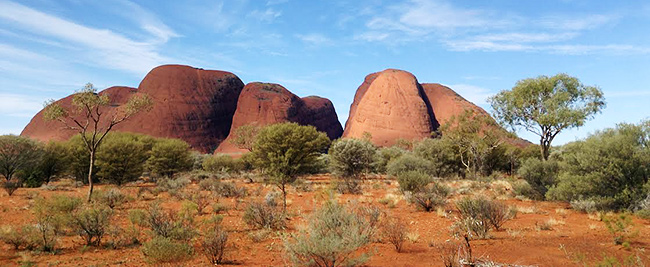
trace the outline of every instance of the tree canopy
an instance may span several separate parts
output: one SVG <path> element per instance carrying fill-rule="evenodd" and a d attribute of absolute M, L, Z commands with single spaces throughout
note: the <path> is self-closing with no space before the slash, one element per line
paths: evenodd
<path fill-rule="evenodd" d="M 577 78 L 564 74 L 558 74 L 552 77 L 544 76 L 519 80 L 511 90 L 505 90 L 489 99 L 493 109 L 495 118 L 503 125 L 515 129 L 520 127 L 540 137 L 540 152 L 544 160 L 548 159 L 550 146 L 554 138 L 562 131 L 566 129 L 583 126 L 585 122 L 601 111 L 605 106 L 604 96 L 601 90 L 595 86 L 585 86 Z"/>

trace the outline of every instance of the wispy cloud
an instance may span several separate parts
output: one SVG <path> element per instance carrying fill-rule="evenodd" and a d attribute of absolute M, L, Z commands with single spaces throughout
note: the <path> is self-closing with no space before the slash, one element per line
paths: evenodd
<path fill-rule="evenodd" d="M 313 33 L 309 34 L 297 34 L 296 37 L 302 41 L 308 44 L 316 46 L 327 45 L 329 45 L 333 43 L 331 39 L 321 34 L 317 33 Z"/>
<path fill-rule="evenodd" d="M 540 25 L 546 28 L 565 31 L 580 31 L 584 30 L 597 28 L 607 24 L 615 21 L 620 16 L 611 14 L 584 14 L 586 15 L 574 16 L 556 15 L 550 16 L 546 16 L 540 19 L 539 22 Z"/>
<path fill-rule="evenodd" d="M 71 43 L 77 46 L 85 47 L 84 58 L 92 64 L 130 72 L 140 75 L 145 73 L 155 66 L 171 60 L 159 54 L 157 45 L 174 36 L 173 31 L 156 24 L 143 23 L 145 30 L 157 37 L 155 42 L 134 40 L 107 29 L 98 29 L 89 27 L 42 12 L 23 5 L 8 1 L 0 1 L 0 19 L 10 21 L 18 27 L 31 33 L 40 35 Z"/>
<path fill-rule="evenodd" d="M 5 116 L 16 117 L 30 117 L 43 108 L 43 102 L 36 100 L 34 96 L 29 96 L 16 94 L 0 93 L 0 114 Z"/>
<path fill-rule="evenodd" d="M 264 10 L 254 10 L 249 13 L 248 17 L 253 18 L 266 23 L 270 23 L 281 16 L 282 12 L 274 10 L 273 8 L 268 8 Z"/>
<path fill-rule="evenodd" d="M 448 87 L 452 89 L 459 94 L 469 101 L 477 105 L 487 105 L 487 99 L 494 93 L 490 90 L 482 87 L 466 84 L 455 84 L 453 85 L 448 85 Z"/>

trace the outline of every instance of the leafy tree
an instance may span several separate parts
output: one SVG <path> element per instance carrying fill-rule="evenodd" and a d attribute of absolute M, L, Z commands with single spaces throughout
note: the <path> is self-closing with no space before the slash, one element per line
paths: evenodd
<path fill-rule="evenodd" d="M 357 177 L 363 173 L 371 169 L 377 149 L 373 144 L 365 140 L 355 139 L 349 138 L 351 139 L 341 139 L 334 142 L 330 148 L 328 153 L 330 156 L 330 166 L 333 172 L 343 177 Z"/>
<path fill-rule="evenodd" d="M 549 188 L 554 185 L 559 172 L 559 166 L 557 161 L 552 159 L 545 161 L 535 158 L 530 158 L 524 161 L 518 172 L 519 176 L 523 177 L 536 193 L 537 194 L 531 195 L 536 199 L 543 200 Z"/>
<path fill-rule="evenodd" d="M 98 170 L 97 175 L 99 179 L 113 183 L 119 186 L 125 183 L 137 180 L 143 173 L 146 161 L 149 157 L 149 153 L 152 147 L 147 145 L 149 143 L 149 139 L 153 140 L 153 138 L 142 135 L 127 133 L 112 133 L 107 136 L 102 146 L 102 150 L 97 154 L 97 164 Z"/>
<path fill-rule="evenodd" d="M 429 138 L 421 141 L 416 144 L 414 149 L 415 155 L 431 162 L 432 166 L 432 174 L 438 177 L 448 177 L 458 173 L 464 168 L 460 163 L 459 155 L 456 152 L 453 145 L 448 138 Z"/>
<path fill-rule="evenodd" d="M 38 163 L 41 155 L 41 150 L 36 142 L 27 138 L 13 135 L 2 135 L 0 138 L 0 172 L 8 182 L 13 178 L 14 174 L 29 167 Z"/>
<path fill-rule="evenodd" d="M 551 77 L 545 76 L 540 76 L 536 78 L 530 78 L 518 81 L 513 90 L 505 90 L 490 98 L 495 117 L 502 125 L 506 125 L 514 129 L 520 127 L 539 136 L 540 140 L 540 152 L 543 160 L 547 160 L 552 141 L 563 130 L 581 126 L 590 119 L 605 106 L 603 92 L 597 86 L 585 86 L 576 78 L 563 73 Z"/>
<path fill-rule="evenodd" d="M 137 94 L 133 96 L 123 105 L 110 112 L 111 102 L 107 94 L 98 94 L 96 88 L 89 82 L 82 90 L 74 94 L 71 108 L 65 108 L 53 100 L 50 100 L 46 105 L 44 116 L 46 120 L 56 120 L 62 123 L 66 129 L 74 130 L 78 132 L 82 140 L 89 155 L 88 181 L 89 187 L 87 201 L 90 202 L 92 198 L 93 186 L 93 170 L 98 150 L 107 134 L 112 130 L 114 126 L 126 120 L 137 113 L 150 110 L 152 106 L 152 101 L 149 96 L 141 94 Z"/>
<path fill-rule="evenodd" d="M 252 153 L 255 155 L 257 165 L 265 171 L 271 176 L 271 182 L 277 185 L 283 194 L 283 208 L 286 212 L 286 185 L 294 182 L 299 175 L 310 172 L 321 153 L 326 151 L 330 144 L 330 140 L 325 133 L 319 132 L 312 126 L 301 126 L 295 123 L 282 123 L 268 126 L 262 129 L 259 133 L 254 144 Z"/>
<path fill-rule="evenodd" d="M 228 155 L 224 154 L 217 154 L 213 156 L 208 156 L 203 162 L 202 166 L 203 170 L 214 173 L 223 172 L 232 172 L 241 170 L 245 166 L 241 160 L 237 160 Z"/>
<path fill-rule="evenodd" d="M 580 200 L 591 200 L 595 202 L 597 208 L 614 210 L 629 209 L 647 197 L 650 190 L 649 182 L 650 176 L 650 120 L 637 125 L 623 123 L 614 128 L 607 129 L 596 133 L 584 140 L 566 144 L 559 153 L 561 172 L 557 179 L 557 185 L 548 190 L 547 197 L 552 199 L 565 201 Z"/>
<path fill-rule="evenodd" d="M 261 128 L 255 123 L 245 125 L 241 126 L 234 130 L 233 134 L 234 138 L 230 142 L 239 148 L 246 149 L 250 151 L 252 150 L 256 137 Z"/>
<path fill-rule="evenodd" d="M 480 170 L 484 168 L 486 161 L 490 154 L 503 143 L 503 134 L 496 128 L 496 124 L 490 117 L 479 114 L 475 114 L 472 109 L 467 109 L 459 116 L 453 116 L 442 128 L 443 138 L 447 139 L 455 149 L 461 163 L 465 168 L 468 174 L 475 176 Z"/>
<path fill-rule="evenodd" d="M 432 175 L 434 171 L 432 163 L 428 160 L 424 158 L 418 156 L 412 153 L 405 153 L 397 158 L 389 162 L 386 168 L 389 175 L 396 176 L 404 172 L 413 171 L 417 171 L 428 175 Z"/>
<path fill-rule="evenodd" d="M 386 173 L 388 164 L 395 159 L 400 157 L 408 151 L 401 148 L 394 146 L 391 147 L 387 147 L 379 148 L 375 156 L 375 160 L 373 164 L 373 168 L 375 172 L 380 173 Z"/>
<path fill-rule="evenodd" d="M 177 139 L 161 139 L 155 143 L 155 144 L 152 148 L 150 158 L 147 160 L 147 164 L 152 172 L 160 176 L 173 177 L 174 174 L 192 169 L 193 161 L 192 159 L 189 145 L 184 141 Z"/>
<path fill-rule="evenodd" d="M 44 152 L 40 164 L 40 170 L 42 171 L 43 179 L 46 184 L 50 182 L 52 177 L 57 176 L 63 173 L 67 170 L 70 158 L 69 151 L 65 143 L 61 142 L 53 141 L 49 141 L 44 147 Z"/>

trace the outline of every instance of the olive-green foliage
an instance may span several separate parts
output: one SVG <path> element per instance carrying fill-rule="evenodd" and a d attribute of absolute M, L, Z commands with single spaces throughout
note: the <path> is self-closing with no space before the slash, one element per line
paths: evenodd
<path fill-rule="evenodd" d="M 2 181 L 2 187 L 9 196 L 12 196 L 15 191 L 21 186 L 21 183 L 18 181 L 12 180 L 14 181 Z"/>
<path fill-rule="evenodd" d="M 543 200 L 548 189 L 555 184 L 559 171 L 559 165 L 557 161 L 551 158 L 551 159 L 545 161 L 535 158 L 530 158 L 524 161 L 518 171 L 518 173 L 531 187 L 535 193 L 526 195 L 529 198 L 537 200 Z"/>
<path fill-rule="evenodd" d="M 117 188 L 112 188 L 105 191 L 96 191 L 93 199 L 98 203 L 106 206 L 112 209 L 120 206 L 129 200 L 129 196 L 123 193 Z"/>
<path fill-rule="evenodd" d="M 427 160 L 412 153 L 404 153 L 403 155 L 389 162 L 387 166 L 387 172 L 389 175 L 396 176 L 403 172 L 412 171 L 417 171 L 431 175 L 434 173 L 433 167 L 431 162 Z"/>
<path fill-rule="evenodd" d="M 521 196 L 526 197 L 530 199 L 543 199 L 543 195 L 542 197 L 539 192 L 534 189 L 526 180 L 517 180 L 512 183 L 513 193 L 517 196 Z"/>
<path fill-rule="evenodd" d="M 622 245 L 629 248 L 631 239 L 635 237 L 639 233 L 634 228 L 634 224 L 630 215 L 626 213 L 620 213 L 622 214 L 617 214 L 603 217 L 602 220 L 609 232 L 612 234 L 614 243 L 617 245 Z"/>
<path fill-rule="evenodd" d="M 172 239 L 161 236 L 157 236 L 149 241 L 144 243 L 141 250 L 145 257 L 152 263 L 176 263 L 188 260 L 192 257 L 194 252 L 192 246 L 188 244 L 176 241 Z"/>
<path fill-rule="evenodd" d="M 417 192 L 423 189 L 427 185 L 432 182 L 432 177 L 429 175 L 420 171 L 413 170 L 402 172 L 397 174 L 397 180 L 399 184 L 400 190 L 403 192 Z"/>
<path fill-rule="evenodd" d="M 17 172 L 24 170 L 31 166 L 39 163 L 42 151 L 38 143 L 27 138 L 13 135 L 0 135 L 0 174 L 9 182 Z"/>
<path fill-rule="evenodd" d="M 253 152 L 256 164 L 267 173 L 270 175 L 270 181 L 278 186 L 282 191 L 284 196 L 285 202 L 283 206 L 286 210 L 286 185 L 294 182 L 298 175 L 308 173 L 314 169 L 314 165 L 321 153 L 326 152 L 331 142 L 325 133 L 319 132 L 312 126 L 301 126 L 295 123 L 281 123 L 271 125 L 263 128 L 258 134 L 253 147 Z"/>
<path fill-rule="evenodd" d="M 285 227 L 285 216 L 276 206 L 275 202 L 270 202 L 268 201 L 263 203 L 261 202 L 254 202 L 249 204 L 245 210 L 243 217 L 244 222 L 248 224 L 248 225 L 257 229 L 281 229 Z"/>
<path fill-rule="evenodd" d="M 36 226 L 40 237 L 39 244 L 44 251 L 53 251 L 55 247 L 58 237 L 63 233 L 65 229 L 72 221 L 72 215 L 82 203 L 82 200 L 78 198 L 60 195 L 55 195 L 47 199 L 42 198 L 36 200 L 33 208 Z"/>
<path fill-rule="evenodd" d="M 99 246 L 104 235 L 107 232 L 113 212 L 109 207 L 86 207 L 74 213 L 72 216 L 71 224 L 73 228 L 83 239 L 86 243 L 86 245 L 93 246 Z"/>
<path fill-rule="evenodd" d="M 149 154 L 153 146 L 154 140 L 152 137 L 138 134 L 124 133 L 110 133 L 103 142 L 101 150 L 97 154 L 97 158 L 96 165 L 99 169 L 97 173 L 98 178 L 103 181 L 119 185 L 137 180 L 142 174 L 145 167 L 145 163 L 149 157 Z"/>
<path fill-rule="evenodd" d="M 67 141 L 65 145 L 68 149 L 69 161 L 69 168 L 68 170 L 72 176 L 73 175 L 76 181 L 80 181 L 85 184 L 89 184 L 87 179 L 89 167 L 90 157 L 83 142 L 80 135 L 75 135 Z M 92 175 L 93 175 L 94 182 L 98 182 L 97 173 L 100 169 L 95 165 L 95 170 Z"/>
<path fill-rule="evenodd" d="M 439 183 L 433 183 L 425 186 L 414 192 L 411 192 L 407 197 L 407 201 L 416 205 L 417 208 L 421 210 L 426 212 L 430 212 L 435 210 L 439 207 L 443 207 L 447 202 L 447 196 L 449 195 L 450 191 L 449 187 L 446 186 Z"/>
<path fill-rule="evenodd" d="M 505 222 L 513 217 L 513 214 L 505 204 L 481 197 L 472 198 L 466 197 L 456 202 L 456 205 L 461 215 L 461 219 L 470 219 L 477 223 L 487 226 L 494 227 L 495 230 L 499 230 L 503 224 Z M 487 232 L 483 233 L 475 233 L 481 237 L 487 237 Z"/>
<path fill-rule="evenodd" d="M 257 135 L 261 128 L 260 126 L 255 123 L 243 125 L 234 130 L 233 135 L 231 142 L 233 144 L 239 148 L 246 149 L 251 151 L 254 145 Z"/>
<path fill-rule="evenodd" d="M 154 236 L 172 239 L 182 241 L 189 241 L 196 235 L 196 231 L 193 225 L 193 217 L 188 216 L 181 216 L 177 213 L 170 210 L 165 210 L 160 207 L 159 203 L 153 203 L 148 209 L 146 219 L 143 223 L 146 226 L 150 228 Z M 186 215 L 192 215 L 190 214 L 183 214 Z"/>
<path fill-rule="evenodd" d="M 455 152 L 454 147 L 448 138 L 437 138 L 433 139 L 429 138 L 423 140 L 415 145 L 414 151 L 416 155 L 431 162 L 433 175 L 439 177 L 450 177 L 459 174 L 463 168 L 463 167 L 460 163 L 459 155 Z"/>
<path fill-rule="evenodd" d="M 356 177 L 370 170 L 374 161 L 377 148 L 371 143 L 369 141 L 349 138 L 350 139 L 340 139 L 334 142 L 329 149 L 330 165 L 331 170 L 333 173 L 342 177 Z"/>
<path fill-rule="evenodd" d="M 348 208 L 333 201 L 328 201 L 322 207 L 314 212 L 305 228 L 301 229 L 295 236 L 285 237 L 284 241 L 287 254 L 294 264 L 298 266 L 356 266 L 364 263 L 370 257 L 365 253 L 358 254 L 358 250 L 369 244 L 376 226 L 372 223 L 366 217 L 349 210 Z"/>
<path fill-rule="evenodd" d="M 70 154 L 69 156 L 70 151 L 64 142 L 50 141 L 44 147 L 44 152 L 39 167 L 42 170 L 43 180 L 45 183 L 49 183 L 52 177 L 60 175 L 67 171 L 69 166 Z"/>
<path fill-rule="evenodd" d="M 40 239 L 38 231 L 36 227 L 32 225 L 24 225 L 19 228 L 12 226 L 3 226 L 0 230 L 0 241 L 12 246 L 16 250 L 21 248 L 29 250 L 35 249 L 40 243 Z"/>
<path fill-rule="evenodd" d="M 393 160 L 399 157 L 408 152 L 401 148 L 394 146 L 388 147 L 379 148 L 375 156 L 375 161 L 373 165 L 373 168 L 376 173 L 387 173 L 387 165 Z"/>
<path fill-rule="evenodd" d="M 494 111 L 494 117 L 502 124 L 512 128 L 519 127 L 540 136 L 541 156 L 545 161 L 548 157 L 551 144 L 555 136 L 563 130 L 582 126 L 584 122 L 590 119 L 605 106 L 603 92 L 597 86 L 585 86 L 576 78 L 562 73 L 551 77 L 543 76 L 521 80 L 510 90 L 505 90 L 489 99 Z"/>
<path fill-rule="evenodd" d="M 215 154 L 217 155 L 207 157 L 203 162 L 203 170 L 214 173 L 223 172 L 236 172 L 241 170 L 244 168 L 243 163 L 239 160 L 235 159 L 228 155 L 222 154 Z"/>
<path fill-rule="evenodd" d="M 648 182 L 650 175 L 650 121 L 646 121 L 637 125 L 629 124 L 619 124 L 616 128 L 603 130 L 592 135 L 583 141 L 578 141 L 565 145 L 559 154 L 561 171 L 555 186 L 548 191 L 547 197 L 557 200 L 570 201 L 580 199 L 595 201 L 598 209 L 619 210 L 632 208 L 647 196 L 650 188 L 644 187 Z"/>
<path fill-rule="evenodd" d="M 228 234 L 221 226 L 217 225 L 218 226 L 213 227 L 206 233 L 204 238 L 201 244 L 201 249 L 203 253 L 210 262 L 211 263 L 216 265 L 220 264 L 223 260 L 224 256 L 227 246 Z"/>
<path fill-rule="evenodd" d="M 184 141 L 177 139 L 160 139 L 153 145 L 150 158 L 146 161 L 149 168 L 154 174 L 165 177 L 173 177 L 174 174 L 181 172 L 191 170 L 193 163 L 189 145 Z"/>

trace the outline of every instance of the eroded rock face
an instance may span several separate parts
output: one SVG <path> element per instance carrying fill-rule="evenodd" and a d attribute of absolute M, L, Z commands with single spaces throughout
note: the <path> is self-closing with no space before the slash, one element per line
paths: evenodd
<path fill-rule="evenodd" d="M 140 113 L 113 128 L 117 131 L 141 133 L 157 137 L 178 138 L 187 142 L 195 149 L 205 153 L 211 153 L 228 135 L 239 96 L 244 84 L 236 75 L 228 72 L 199 69 L 187 66 L 177 65 L 166 65 L 155 68 L 149 72 L 138 87 L 137 92 L 142 93 L 148 94 L 153 100 L 153 109 L 146 113 Z M 61 130 L 60 124 L 53 122 L 44 122 L 41 110 L 27 126 L 21 135 L 27 136 L 45 141 L 51 139 L 64 140 L 77 133 L 67 130 Z M 121 104 L 128 99 L 129 94 L 136 92 L 134 88 L 123 87 L 112 87 L 99 93 L 109 93 L 116 106 Z M 72 95 L 58 101 L 65 107 L 70 107 Z"/>
<path fill-rule="evenodd" d="M 327 133 L 330 138 L 333 139 L 340 137 L 343 131 L 332 104 L 328 99 L 317 97 L 310 97 L 300 98 L 283 87 L 277 84 L 254 82 L 246 85 L 239 98 L 237 109 L 235 113 L 230 131 L 231 135 L 218 147 L 215 153 L 226 153 L 233 154 L 246 152 L 248 150 L 238 148 L 231 143 L 232 135 L 236 129 L 242 126 L 250 124 L 254 124 L 261 127 L 267 125 L 285 122 L 295 122 L 302 125 L 311 125 L 315 126 L 317 130 Z"/>
<path fill-rule="evenodd" d="M 421 84 L 425 94 L 432 106 L 437 120 L 442 126 L 454 116 L 462 115 L 465 110 L 468 109 L 473 110 L 475 115 L 486 116 L 490 116 L 485 110 L 465 99 L 450 88 L 437 83 L 425 83 Z"/>
<path fill-rule="evenodd" d="M 417 79 L 410 73 L 399 70 L 388 69 L 384 71 L 367 76 L 364 82 L 358 89 L 353 103 L 350 108 L 350 115 L 347 122 L 343 137 L 363 138 L 365 132 L 369 133 L 374 144 L 382 146 L 391 146 L 399 139 L 419 139 L 430 137 L 432 132 L 436 130 L 439 126 L 430 103 Z"/>

